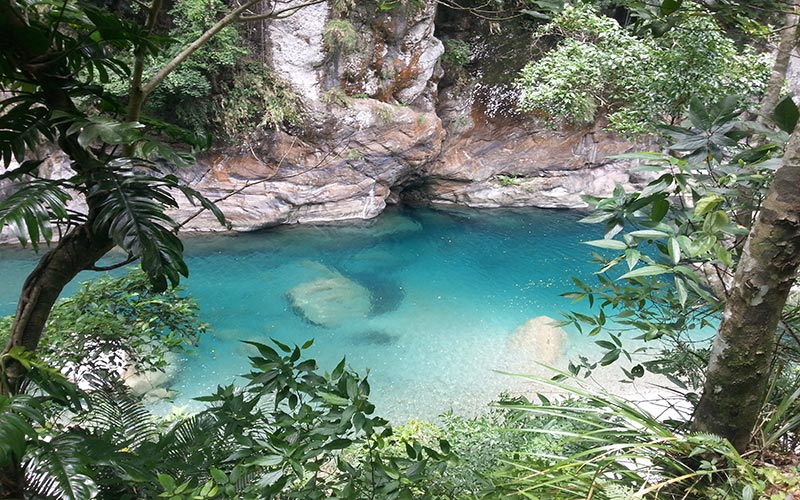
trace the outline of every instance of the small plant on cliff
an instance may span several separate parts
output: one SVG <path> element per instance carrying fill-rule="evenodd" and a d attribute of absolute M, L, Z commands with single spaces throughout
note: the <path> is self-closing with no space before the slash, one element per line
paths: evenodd
<path fill-rule="evenodd" d="M 322 93 L 320 97 L 321 101 L 329 105 L 342 107 L 347 109 L 350 105 L 349 99 L 346 93 L 341 89 L 337 87 L 334 87 Z"/>
<path fill-rule="evenodd" d="M 300 125 L 302 104 L 299 98 L 285 82 L 263 64 L 257 62 L 243 63 L 234 75 L 232 83 L 227 92 L 221 96 L 215 109 L 218 127 L 229 141 L 242 137 L 256 129 L 265 127 L 278 128 L 283 125 Z"/>
<path fill-rule="evenodd" d="M 448 38 L 443 40 L 445 51 L 442 57 L 443 61 L 461 67 L 467 66 L 470 62 L 472 57 L 472 50 L 470 44 L 463 40 L 451 38 Z"/>
<path fill-rule="evenodd" d="M 342 19 L 331 19 L 325 26 L 323 30 L 323 39 L 326 49 L 332 53 L 337 52 L 346 53 L 351 52 L 357 48 L 358 42 L 358 35 L 353 26 L 348 20 Z"/>
<path fill-rule="evenodd" d="M 518 175 L 512 174 L 507 175 L 497 175 L 496 178 L 499 183 L 504 187 L 515 186 L 521 186 L 521 181 L 524 177 Z"/>

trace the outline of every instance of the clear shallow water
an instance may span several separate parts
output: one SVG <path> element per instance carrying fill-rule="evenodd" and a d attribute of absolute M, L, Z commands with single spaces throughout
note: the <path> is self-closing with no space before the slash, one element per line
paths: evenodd
<path fill-rule="evenodd" d="M 251 348 L 239 340 L 269 341 L 270 337 L 297 344 L 316 339 L 308 353 L 329 371 L 345 355 L 351 367 L 363 373 L 368 368 L 378 413 L 402 420 L 414 417 L 430 418 L 450 409 L 465 413 L 475 412 L 505 389 L 524 390 L 522 381 L 495 371 L 541 372 L 531 357 L 508 347 L 513 330 L 533 317 L 544 315 L 558 318 L 558 311 L 576 307 L 558 295 L 573 288 L 570 275 L 590 279 L 589 250 L 579 242 L 597 238 L 596 227 L 577 224 L 580 213 L 549 210 L 441 210 L 401 208 L 392 210 L 372 222 L 342 225 L 286 227 L 256 234 L 187 238 L 187 251 L 191 277 L 185 281 L 189 292 L 199 300 L 203 319 L 211 324 L 211 333 L 204 337 L 195 353 L 183 358 L 171 387 L 179 392 L 175 405 L 194 404 L 189 399 L 209 392 L 218 384 L 228 384 L 250 369 L 247 356 Z M 291 307 L 286 292 L 333 270 L 367 288 L 372 296 L 371 312 L 328 329 L 308 322 Z M 11 250 L 0 252 L 0 314 L 11 314 L 21 282 L 35 262 L 29 251 Z M 565 359 L 593 350 L 593 340 L 571 332 Z"/>

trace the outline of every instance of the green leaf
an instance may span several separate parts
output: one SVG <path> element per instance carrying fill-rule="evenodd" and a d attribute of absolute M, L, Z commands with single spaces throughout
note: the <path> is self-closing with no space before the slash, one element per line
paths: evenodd
<path fill-rule="evenodd" d="M 617 361 L 622 351 L 619 349 L 615 349 L 609 351 L 603 356 L 599 362 L 601 366 L 606 366 L 613 363 Z"/>
<path fill-rule="evenodd" d="M 695 205 L 694 213 L 695 217 L 699 218 L 703 216 L 714 209 L 725 200 L 719 195 L 715 193 L 709 193 L 702 197 Z"/>
<path fill-rule="evenodd" d="M 228 483 L 228 478 L 226 474 L 222 471 L 218 469 L 212 467 L 209 471 L 214 482 L 219 485 L 224 485 Z"/>
<path fill-rule="evenodd" d="M 709 115 L 707 110 L 700 99 L 696 95 L 691 98 L 689 105 L 688 117 L 692 125 L 701 130 L 707 131 L 713 126 L 713 120 Z"/>
<path fill-rule="evenodd" d="M 159 473 L 157 476 L 158 480 L 162 487 L 165 491 L 170 492 L 174 491 L 177 485 L 174 479 L 170 475 L 164 474 Z"/>
<path fill-rule="evenodd" d="M 685 307 L 688 297 L 688 293 L 684 279 L 676 275 L 674 279 L 676 289 L 681 307 Z"/>
<path fill-rule="evenodd" d="M 638 230 L 627 233 L 636 238 L 647 239 L 657 239 L 668 238 L 669 234 L 662 231 L 654 230 Z"/>
<path fill-rule="evenodd" d="M 680 261 L 681 257 L 681 252 L 679 243 L 677 239 L 671 237 L 668 242 L 667 249 L 668 247 L 668 253 L 673 264 L 673 265 L 677 265 Z"/>
<path fill-rule="evenodd" d="M 800 112 L 793 100 L 792 95 L 788 95 L 778 103 L 773 113 L 772 118 L 777 125 L 785 132 L 791 134 L 794 130 L 800 117 Z"/>
<path fill-rule="evenodd" d="M 630 271 L 633 269 L 639 261 L 641 257 L 641 252 L 637 250 L 633 249 L 628 249 L 625 253 L 626 262 Z"/>
<path fill-rule="evenodd" d="M 349 439 L 342 438 L 338 438 L 332 440 L 324 445 L 322 449 L 329 450 L 338 450 L 346 448 L 351 445 L 353 441 Z"/>
<path fill-rule="evenodd" d="M 682 0 L 663 0 L 660 7 L 661 12 L 663 15 L 667 15 L 671 14 L 675 12 L 680 8 L 682 4 Z"/>
<path fill-rule="evenodd" d="M 729 222 L 728 214 L 722 210 L 718 210 L 706 215 L 703 225 L 703 231 L 710 233 L 715 233 L 722 230 L 728 226 Z"/>
<path fill-rule="evenodd" d="M 624 274 L 616 279 L 628 279 L 640 277 L 651 276 L 659 275 L 673 272 L 670 268 L 660 265 L 653 265 L 649 266 L 645 266 L 634 270 Z"/>
<path fill-rule="evenodd" d="M 669 211 L 670 207 L 670 204 L 668 200 L 664 198 L 659 198 L 653 202 L 651 210 L 651 220 L 654 222 L 661 222 Z"/>
<path fill-rule="evenodd" d="M 284 462 L 284 457 L 277 455 L 264 455 L 266 456 L 261 456 L 247 462 L 247 465 L 250 466 L 254 465 L 264 467 L 272 467 L 280 465 Z"/>
<path fill-rule="evenodd" d="M 323 391 L 319 391 L 319 394 L 326 403 L 337 406 L 346 406 L 350 404 L 350 400 L 330 392 Z"/>
<path fill-rule="evenodd" d="M 616 250 L 624 250 L 628 247 L 624 242 L 616 240 L 605 239 L 601 240 L 595 240 L 583 242 L 584 244 L 600 248 Z"/>

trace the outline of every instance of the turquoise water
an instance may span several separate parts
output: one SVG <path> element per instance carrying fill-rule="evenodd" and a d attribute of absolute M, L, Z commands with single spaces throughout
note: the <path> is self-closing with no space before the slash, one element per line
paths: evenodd
<path fill-rule="evenodd" d="M 189 292 L 199 300 L 203 319 L 211 324 L 211 333 L 203 338 L 196 352 L 183 358 L 170 387 L 180 393 L 174 404 L 192 406 L 191 398 L 210 392 L 218 384 L 229 383 L 249 370 L 247 357 L 250 348 L 239 340 L 269 341 L 270 336 L 284 342 L 301 344 L 312 337 L 316 341 L 308 353 L 329 370 L 345 355 L 350 366 L 362 372 L 369 368 L 374 400 L 380 413 L 394 418 L 431 417 L 448 410 L 472 413 L 506 389 L 521 390 L 521 381 L 495 371 L 536 372 L 535 356 L 523 355 L 508 344 L 515 329 L 529 319 L 544 315 L 558 318 L 558 311 L 575 307 L 558 295 L 572 289 L 571 274 L 589 280 L 594 269 L 589 263 L 589 249 L 578 242 L 597 238 L 597 228 L 576 223 L 581 213 L 549 210 L 443 210 L 395 208 L 373 221 L 340 225 L 285 227 L 261 233 L 187 238 L 187 251 L 191 277 L 185 282 Z M 296 286 L 334 275 L 369 291 L 368 309 L 327 328 L 311 322 L 289 303 L 288 294 Z M 0 254 L 0 314 L 12 313 L 19 287 L 34 261 L 29 251 L 8 250 Z M 567 359 L 591 350 L 592 340 L 572 332 L 565 356 L 555 364 L 563 366 Z"/>

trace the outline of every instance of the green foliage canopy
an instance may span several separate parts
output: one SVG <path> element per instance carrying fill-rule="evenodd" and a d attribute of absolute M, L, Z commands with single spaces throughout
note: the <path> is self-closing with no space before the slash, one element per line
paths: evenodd
<path fill-rule="evenodd" d="M 521 95 L 519 108 L 578 125 L 593 122 L 601 115 L 606 115 L 611 129 L 630 135 L 652 132 L 659 121 L 681 119 L 692 96 L 704 101 L 726 94 L 738 94 L 750 99 L 764 90 L 770 71 L 768 60 L 749 49 L 740 49 L 722 31 L 712 17 L 694 13 L 682 15 L 677 25 L 660 37 L 638 36 L 620 25 L 613 19 L 600 15 L 591 6 L 584 4 L 567 4 L 562 11 L 536 33 L 540 41 L 556 38 L 556 46 L 523 69 L 517 82 Z"/>

